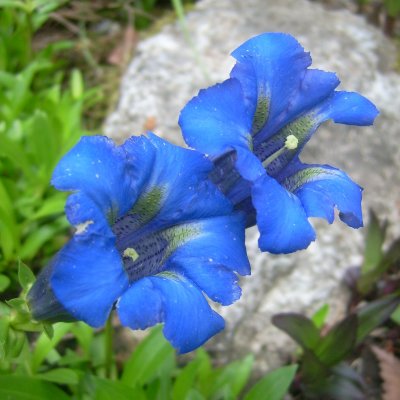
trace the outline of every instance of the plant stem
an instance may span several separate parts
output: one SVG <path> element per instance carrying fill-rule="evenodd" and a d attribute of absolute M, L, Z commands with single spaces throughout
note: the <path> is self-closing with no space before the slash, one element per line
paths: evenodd
<path fill-rule="evenodd" d="M 104 341 L 105 347 L 105 374 L 106 378 L 111 378 L 113 362 L 113 334 L 112 319 L 112 315 L 110 312 L 110 315 L 107 321 L 105 328 L 105 343 Z"/>

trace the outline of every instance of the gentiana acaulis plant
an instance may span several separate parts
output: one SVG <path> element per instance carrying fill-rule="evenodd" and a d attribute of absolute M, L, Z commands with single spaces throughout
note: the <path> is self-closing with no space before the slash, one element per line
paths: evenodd
<path fill-rule="evenodd" d="M 334 74 L 308 68 L 311 63 L 310 57 L 292 36 L 274 33 L 261 35 L 249 40 L 232 53 L 237 61 L 228 80 L 204 90 L 186 105 L 180 116 L 180 123 L 186 143 L 195 150 L 177 147 L 150 133 L 145 136 L 131 138 L 119 147 L 103 136 L 85 137 L 60 161 L 53 174 L 52 184 L 59 190 L 73 191 L 66 203 L 66 216 L 75 229 L 75 234 L 41 273 L 27 296 L 35 320 L 54 321 L 82 320 L 94 327 L 103 326 L 112 310 L 116 309 L 122 325 L 135 329 L 143 329 L 164 322 L 164 335 L 180 353 L 196 349 L 224 327 L 224 319 L 209 306 L 208 299 L 227 306 L 241 297 L 238 276 L 251 274 L 244 242 L 244 229 L 257 223 L 261 234 L 259 244 L 262 251 L 286 253 L 306 248 L 316 235 L 307 217 L 323 217 L 332 223 L 336 206 L 339 210 L 341 219 L 351 227 L 362 226 L 361 189 L 343 172 L 327 165 L 305 165 L 300 162 L 299 153 L 320 124 L 329 119 L 345 124 L 370 125 L 377 114 L 376 106 L 356 93 L 334 91 L 339 82 Z"/>
<path fill-rule="evenodd" d="M 362 227 L 361 195 L 363 190 L 340 170 L 327 165 L 305 164 L 300 161 L 299 154 L 320 124 L 328 120 L 338 123 L 354 125 L 371 125 L 378 113 L 376 107 L 364 97 L 354 92 L 334 91 L 340 82 L 334 73 L 308 68 L 311 64 L 311 57 L 291 35 L 280 33 L 267 33 L 252 38 L 231 53 L 237 61 L 226 81 L 201 91 L 183 108 L 179 120 L 186 144 L 209 155 L 217 166 L 210 177 L 235 205 L 235 209 L 246 211 L 248 227 L 257 223 L 260 233 L 259 246 L 261 250 L 273 253 L 287 253 L 306 248 L 315 238 L 314 230 L 307 217 L 323 217 L 331 224 L 334 219 L 334 208 L 338 207 L 340 219 L 353 228 Z"/>

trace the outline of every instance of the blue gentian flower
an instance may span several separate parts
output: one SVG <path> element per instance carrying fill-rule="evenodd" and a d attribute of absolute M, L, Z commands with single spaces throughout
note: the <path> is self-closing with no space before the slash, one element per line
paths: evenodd
<path fill-rule="evenodd" d="M 74 236 L 54 258 L 50 264 L 39 276 L 28 297 L 33 316 L 38 320 L 82 320 L 94 327 L 103 326 L 115 306 L 122 324 L 133 329 L 144 329 L 158 323 L 164 323 L 164 335 L 182 353 L 195 349 L 224 327 L 224 320 L 210 306 L 205 296 L 226 306 L 238 299 L 241 294 L 237 274 L 245 275 L 251 273 L 244 244 L 245 217 L 240 213 L 232 213 L 232 204 L 207 178 L 214 165 L 199 152 L 174 146 L 150 133 L 146 136 L 132 137 L 119 147 L 104 136 L 85 137 L 60 161 L 54 172 L 52 183 L 59 190 L 75 192 L 67 199 L 66 212 L 68 220 L 76 229 Z"/>
<path fill-rule="evenodd" d="M 361 198 L 363 190 L 340 170 L 327 165 L 305 164 L 300 161 L 299 154 L 320 124 L 328 120 L 338 123 L 356 125 L 371 125 L 378 113 L 376 107 L 366 98 L 354 92 L 334 91 L 340 82 L 335 74 L 308 68 L 311 64 L 311 57 L 292 36 L 280 33 L 266 33 L 250 39 L 232 53 L 237 62 L 226 81 L 201 91 L 182 110 L 179 121 L 186 143 L 190 146 L 209 155 L 216 167 L 210 177 L 232 201 L 236 208 L 247 211 L 247 227 L 256 222 L 260 231 L 259 246 L 261 250 L 273 253 L 287 253 L 306 248 L 315 238 L 315 232 L 308 220 L 309 217 L 321 217 L 332 223 L 334 219 L 334 207 L 338 208 L 340 219 L 348 225 L 355 228 L 362 226 Z"/>

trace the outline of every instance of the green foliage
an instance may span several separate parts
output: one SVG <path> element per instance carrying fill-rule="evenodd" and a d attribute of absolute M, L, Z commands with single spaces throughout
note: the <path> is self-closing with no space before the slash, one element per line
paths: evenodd
<path fill-rule="evenodd" d="M 398 238 L 392 242 L 385 252 L 383 248 L 386 234 L 387 224 L 386 222 L 380 223 L 375 214 L 371 210 L 370 217 L 370 222 L 368 227 L 364 255 L 364 261 L 360 272 L 360 276 L 357 282 L 357 288 L 361 295 L 365 295 L 375 288 L 381 277 L 394 265 L 400 262 L 400 238 Z"/>
<path fill-rule="evenodd" d="M 0 100 L 0 271 L 5 271 L 8 278 L 14 277 L 6 271 L 17 266 L 17 259 L 32 260 L 39 254 L 44 258 L 53 253 L 63 240 L 63 236 L 68 226 L 63 213 L 66 194 L 57 192 L 49 186 L 52 171 L 62 155 L 66 153 L 84 132 L 82 125 L 82 115 L 84 110 L 98 98 L 98 90 L 85 90 L 81 73 L 77 70 L 72 71 L 70 79 L 66 81 L 54 58 L 59 51 L 68 47 L 70 43 L 62 42 L 50 45 L 35 54 L 32 49 L 32 35 L 48 18 L 50 13 L 66 1 L 31 1 L 1 1 L 0 24 Z M 0 278 L 0 291 L 5 290 L 9 284 L 7 278 Z"/>
<path fill-rule="evenodd" d="M 324 336 L 314 322 L 301 315 L 292 313 L 278 314 L 273 317 L 273 324 L 285 332 L 300 345 L 302 352 L 300 368 L 300 374 L 302 378 L 303 392 L 307 394 L 308 398 L 319 398 L 318 396 L 329 396 L 334 399 L 351 398 L 362 398 L 363 394 L 360 377 L 344 362 L 355 354 L 356 350 L 364 341 L 368 334 L 388 320 L 400 302 L 400 297 L 394 294 L 369 303 L 362 307 L 355 313 L 348 316 L 333 326 Z M 358 397 L 351 396 L 356 393 Z"/>
<path fill-rule="evenodd" d="M 248 394 L 244 398 L 244 400 L 257 400 L 261 399 L 276 400 L 281 400 L 287 392 L 289 387 L 293 380 L 298 367 L 296 364 L 288 366 L 279 368 L 269 373 L 256 384 L 252 387 Z"/>

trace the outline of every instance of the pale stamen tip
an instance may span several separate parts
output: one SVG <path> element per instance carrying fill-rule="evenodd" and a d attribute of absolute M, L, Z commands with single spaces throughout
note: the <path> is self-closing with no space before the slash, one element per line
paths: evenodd
<path fill-rule="evenodd" d="M 285 142 L 285 148 L 287 148 L 289 150 L 293 150 L 297 148 L 298 146 L 298 142 L 299 142 L 297 137 L 293 135 L 288 135 Z"/>

